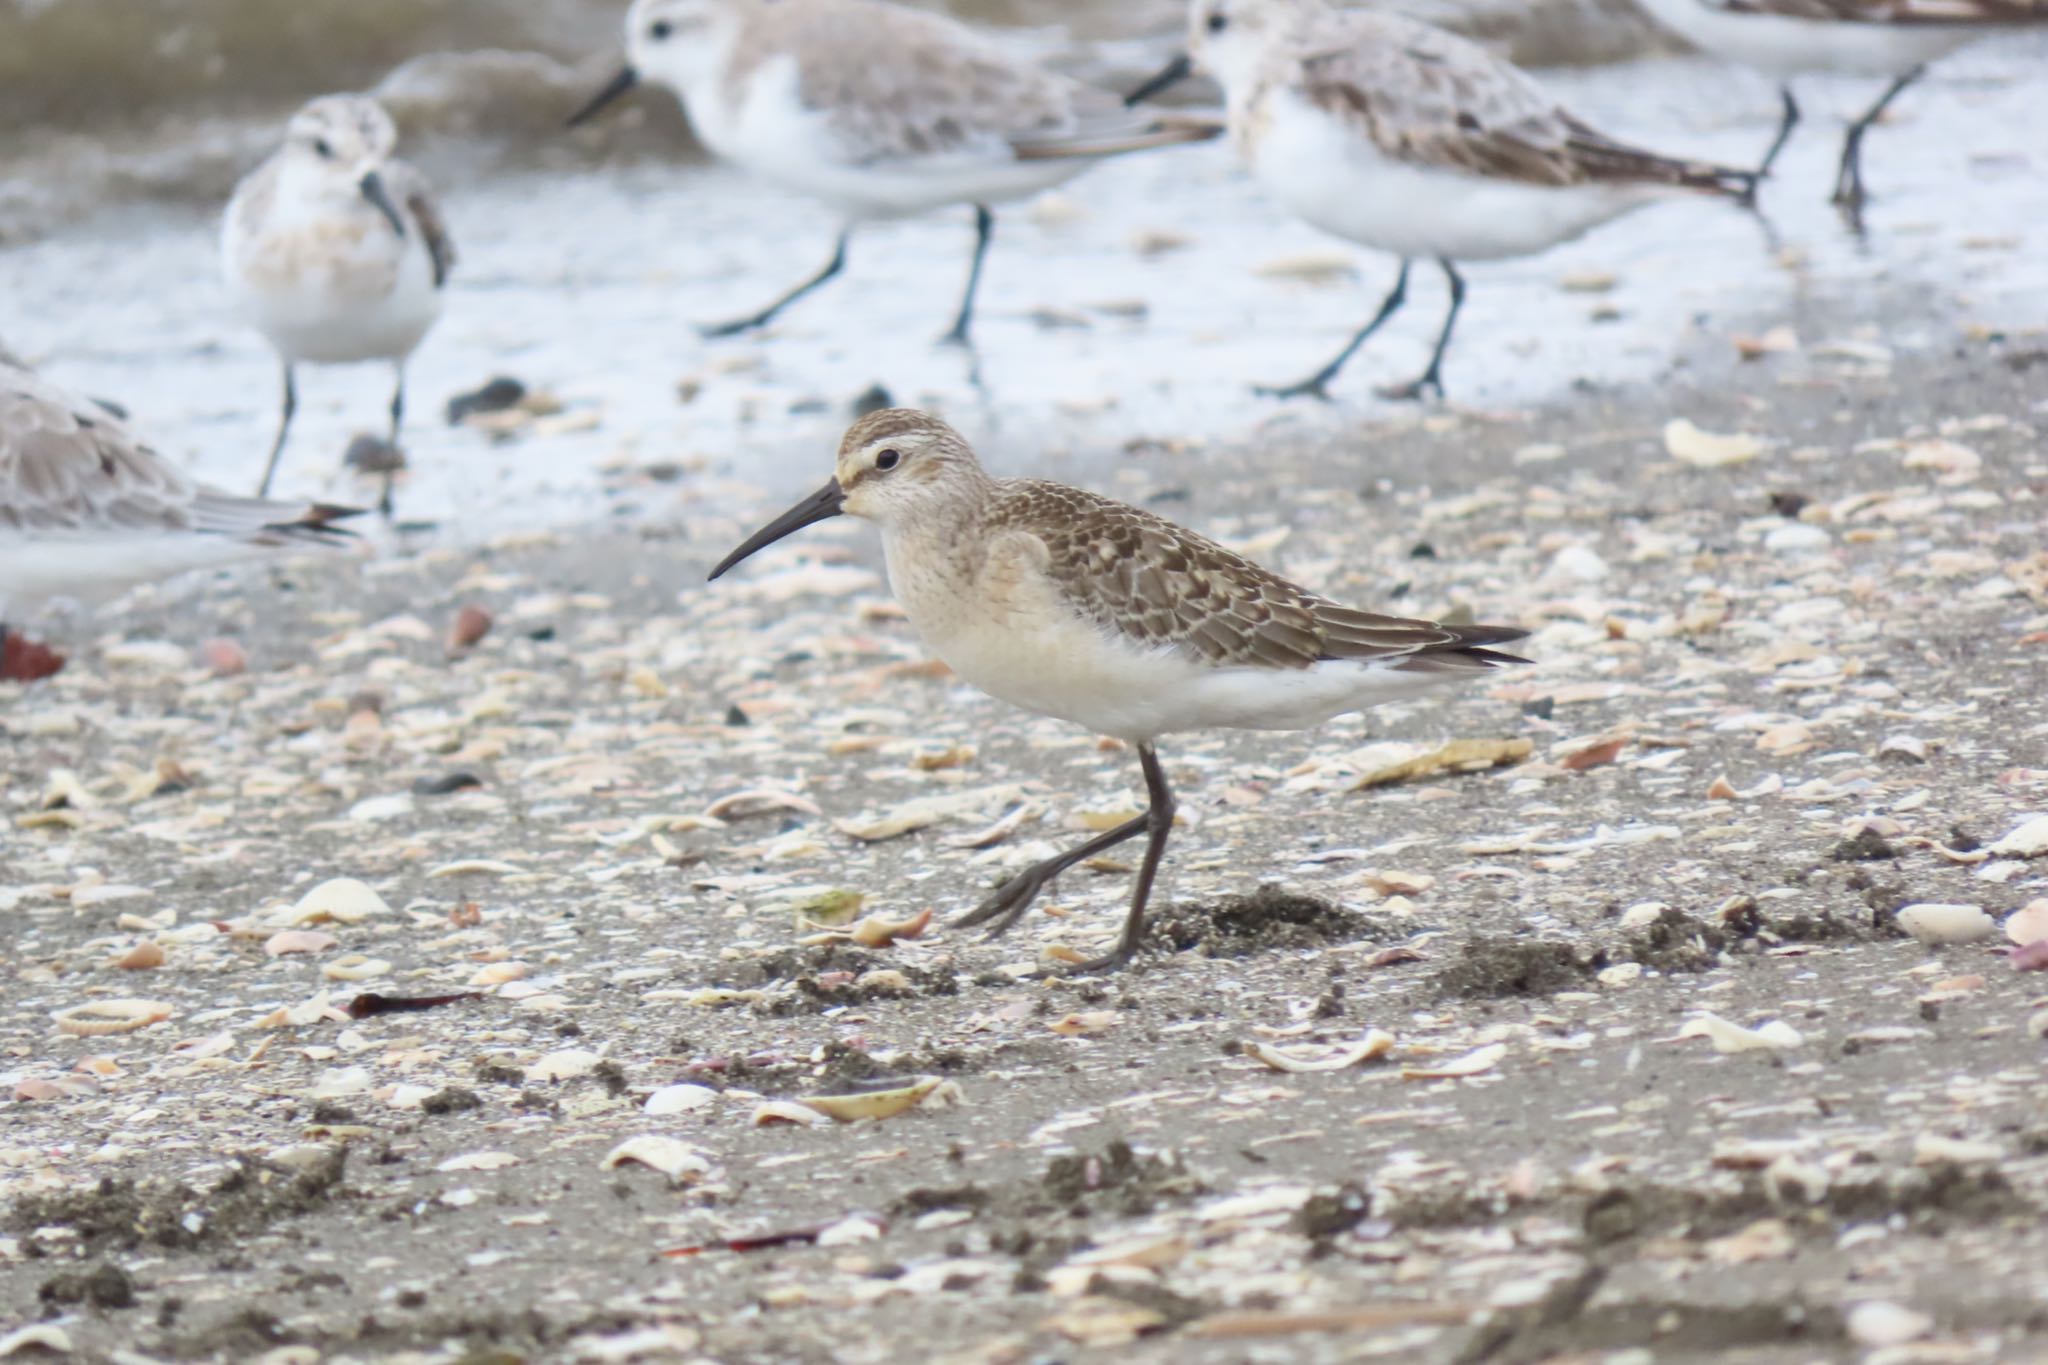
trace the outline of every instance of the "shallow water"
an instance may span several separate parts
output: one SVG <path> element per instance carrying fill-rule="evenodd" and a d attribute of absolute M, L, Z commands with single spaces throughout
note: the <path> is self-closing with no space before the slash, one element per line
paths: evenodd
<path fill-rule="evenodd" d="M 684 518 L 813 485 L 825 475 L 852 396 L 879 381 L 897 401 L 942 409 L 980 441 L 994 465 L 1106 481 L 1100 465 L 1135 439 L 1242 439 L 1261 431 L 1339 431 L 1400 412 L 1370 389 L 1418 370 L 1444 304 L 1440 277 L 1418 268 L 1407 311 L 1352 363 L 1332 405 L 1253 398 L 1248 383 L 1296 379 L 1324 360 L 1379 301 L 1394 264 L 1290 222 L 1256 192 L 1221 145 L 1126 159 L 1001 218 L 984 285 L 977 361 L 932 344 L 954 309 L 971 239 L 966 212 L 862 230 L 845 275 L 793 309 L 771 334 L 702 341 L 690 325 L 754 308 L 824 261 L 835 227 L 810 206 L 727 169 L 647 164 L 486 178 L 451 192 L 447 208 L 463 251 L 445 319 L 414 358 L 402 512 L 464 536 L 620 514 Z M 1883 324 L 1871 340 L 1904 346 L 1942 342 L 1966 322 L 2015 330 L 2039 325 L 2048 296 L 2040 242 L 2048 191 L 2026 155 L 2048 42 L 1985 44 L 1943 65 L 1869 141 L 1866 168 L 1875 195 L 1867 247 L 1850 238 L 1825 202 L 1842 114 L 1871 97 L 1867 82 L 1802 86 L 1808 118 L 1765 199 L 1783 248 L 1774 254 L 1755 219 L 1715 203 L 1659 205 L 1536 260 L 1479 265 L 1446 373 L 1457 405 L 1496 411 L 1571 400 L 1574 385 L 1652 381 L 1682 360 L 1732 364 L 1731 334 L 1800 324 L 1849 299 Z M 258 337 L 229 317 L 216 276 L 212 212 L 148 204 L 100 214 L 54 237 L 0 253 L 0 333 L 64 384 L 121 401 L 159 446 L 206 478 L 236 488 L 254 484 L 277 417 L 277 371 Z M 1570 105 L 1616 132 L 1664 149 L 1752 162 L 1772 130 L 1777 103 L 1764 80 L 1690 58 L 1652 60 L 1549 78 Z M 365 367 L 302 371 L 301 410 L 278 490 L 356 500 L 372 492 L 338 467 L 350 434 L 380 428 L 389 372 Z M 593 428 L 501 444 L 438 420 L 447 396 L 508 372 L 595 418 Z M 1305 281 L 1258 273 L 1262 263 L 1336 248 L 1357 263 L 1354 277 Z M 1183 249 L 1144 257 L 1133 242 L 1158 231 L 1185 236 Z M 1600 271 L 1616 276 L 1607 292 L 1568 292 L 1560 281 Z"/>

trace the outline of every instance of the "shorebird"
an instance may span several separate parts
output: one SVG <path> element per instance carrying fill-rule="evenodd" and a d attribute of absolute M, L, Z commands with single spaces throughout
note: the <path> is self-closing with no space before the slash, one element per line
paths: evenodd
<path fill-rule="evenodd" d="M 389 361 L 395 370 L 389 441 L 395 448 L 403 420 L 406 361 L 441 313 L 443 292 L 455 260 L 454 244 L 424 176 L 394 155 L 397 133 L 385 109 L 366 95 L 329 95 L 312 100 L 292 116 L 281 148 L 238 185 L 224 215 L 222 248 L 224 278 L 239 309 L 270 343 L 283 368 L 282 417 L 257 495 L 267 494 L 296 409 L 295 365 Z M 379 510 L 391 513 L 393 474 L 387 471 Z"/>
<path fill-rule="evenodd" d="M 967 345 L 982 267 L 994 227 L 992 205 L 1025 197 L 1069 180 L 1107 156 L 1218 136 L 1220 124 L 1194 115 L 1151 115 L 1126 109 L 1119 98 L 998 51 L 974 31 L 944 16 L 876 0 L 634 0 L 625 21 L 626 66 L 569 121 L 579 125 L 643 80 L 665 85 L 681 99 L 697 136 L 714 154 L 832 207 L 843 223 L 832 256 L 823 268 L 756 313 L 700 330 L 710 338 L 760 327 L 844 269 L 851 230 L 867 220 L 913 215 L 956 204 L 974 206 L 976 238 L 964 295 L 945 343 Z"/>
<path fill-rule="evenodd" d="M 15 363 L 0 358 L 0 620 L 11 609 L 31 608 L 55 598 L 83 600 L 135 583 L 298 548 L 339 546 L 355 538 L 334 523 L 358 514 L 358 509 L 241 497 L 195 482 L 146 444 L 103 405 L 77 397 Z"/>
<path fill-rule="evenodd" d="M 1652 17 L 1697 47 L 1717 57 L 1758 68 L 1779 80 L 1783 113 L 1778 130 L 1760 169 L 1766 173 L 1801 117 L 1790 83 L 1797 73 L 1821 72 L 1890 78 L 1876 102 L 1849 124 L 1840 153 L 1832 198 L 1858 227 L 1866 196 L 1861 167 L 1861 145 L 1868 130 L 1903 90 L 1923 75 L 1928 64 L 1972 40 L 2000 30 L 2048 24 L 2048 0 L 1640 0 Z"/>
<path fill-rule="evenodd" d="M 1148 793 L 1147 812 L 1018 874 L 953 923 L 1005 932 L 1059 873 L 1141 833 L 1149 838 L 1121 935 L 1114 949 L 1081 969 L 1108 968 L 1127 961 L 1141 942 L 1147 900 L 1171 829 L 1176 804 L 1154 746 L 1161 735 L 1208 728 L 1306 729 L 1338 715 L 1486 676 L 1499 666 L 1527 662 L 1492 648 L 1526 636 L 1516 627 L 1442 624 L 1375 614 L 1324 598 L 1183 527 L 1092 492 L 1052 482 L 989 477 L 966 441 L 943 421 L 917 410 L 886 409 L 861 418 L 844 434 L 831 481 L 748 538 L 710 572 L 713 580 L 764 547 L 808 525 L 844 513 L 870 520 L 880 529 L 890 585 L 925 645 L 965 680 L 1003 701 L 1124 740 L 1137 751 Z"/>
<path fill-rule="evenodd" d="M 1259 183 L 1294 214 L 1327 233 L 1401 257 L 1397 281 L 1374 315 L 1329 363 L 1301 382 L 1256 390 L 1269 396 L 1328 396 L 1328 385 L 1354 353 L 1404 304 L 1412 258 L 1435 258 L 1449 283 L 1450 304 L 1425 371 L 1412 382 L 1381 392 L 1395 399 L 1442 393 L 1441 363 L 1467 289 L 1455 262 L 1534 255 L 1665 196 L 1697 192 L 1750 203 L 1758 174 L 1711 163 L 1659 155 L 1610 138 L 1570 114 L 1526 74 L 1475 44 L 1407 17 L 1373 10 L 1334 10 L 1321 0 L 1191 0 L 1189 50 L 1127 97 L 1136 104 L 1201 68 L 1223 85 L 1231 137 Z"/>

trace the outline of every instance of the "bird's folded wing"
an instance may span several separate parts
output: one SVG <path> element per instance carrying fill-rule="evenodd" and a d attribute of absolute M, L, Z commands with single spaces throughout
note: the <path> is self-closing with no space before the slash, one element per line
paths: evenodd
<path fill-rule="evenodd" d="M 1921 26 L 2048 23 L 2048 0 L 1700 0 L 1702 4 L 1732 13 L 1765 15 L 1818 21 Z"/>
<path fill-rule="evenodd" d="M 1454 628 L 1358 611 L 1316 596 L 1213 541 L 1131 506 L 1063 485 L 1021 480 L 1008 486 L 993 512 L 994 529 L 1026 530 L 1043 544 L 1043 567 L 1059 596 L 1081 617 L 1138 649 L 1170 650 L 1219 666 L 1301 670 L 1332 659 L 1400 665 L 1427 655 L 1460 653 L 1478 645 L 1520 637 L 1520 631 L 1489 628 Z"/>
<path fill-rule="evenodd" d="M 387 178 L 392 194 L 411 212 L 429 252 L 433 267 L 433 281 L 437 289 L 444 286 L 458 258 L 455 244 L 439 205 L 425 176 L 407 162 L 393 162 L 387 168 Z"/>
<path fill-rule="evenodd" d="M 25 371 L 0 367 L 0 527 L 21 531 L 164 530 L 192 530 L 195 484 L 142 443 L 118 420 Z"/>

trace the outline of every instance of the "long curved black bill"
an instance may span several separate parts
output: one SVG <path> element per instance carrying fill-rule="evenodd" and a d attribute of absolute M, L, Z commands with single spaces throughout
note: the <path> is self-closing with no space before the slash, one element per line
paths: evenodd
<path fill-rule="evenodd" d="M 372 171 L 365 174 L 359 182 L 359 189 L 365 199 L 378 209 L 389 222 L 397 236 L 402 239 L 407 235 L 404 217 L 392 199 L 378 172 Z"/>
<path fill-rule="evenodd" d="M 843 513 L 844 493 L 835 479 L 757 531 L 712 569 L 707 580 L 716 580 L 728 570 L 767 546 L 803 528 Z"/>
<path fill-rule="evenodd" d="M 1192 60 L 1186 52 L 1177 55 L 1162 69 L 1124 97 L 1125 107 L 1134 106 L 1158 94 L 1192 75 Z"/>
<path fill-rule="evenodd" d="M 565 126 L 573 128 L 585 123 L 636 86 L 639 80 L 638 74 L 630 65 L 623 68 L 583 106 L 570 116 Z"/>

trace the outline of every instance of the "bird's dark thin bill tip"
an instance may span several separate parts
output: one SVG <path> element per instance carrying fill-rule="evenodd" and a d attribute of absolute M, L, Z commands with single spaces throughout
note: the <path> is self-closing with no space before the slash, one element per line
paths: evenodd
<path fill-rule="evenodd" d="M 835 479 L 758 530 L 716 565 L 707 576 L 707 581 L 716 580 L 731 568 L 771 544 L 805 527 L 840 514 L 843 510 L 844 494 Z"/>
<path fill-rule="evenodd" d="M 1162 69 L 1124 97 L 1125 106 L 1134 106 L 1178 83 L 1192 74 L 1192 60 L 1186 52 L 1177 55 Z"/>
<path fill-rule="evenodd" d="M 583 106 L 568 118 L 565 126 L 573 128 L 585 123 L 629 91 L 638 83 L 638 74 L 631 66 L 623 68 Z"/>
<path fill-rule="evenodd" d="M 359 183 L 360 193 L 382 213 L 400 239 L 406 236 L 405 220 L 390 195 L 380 175 L 374 170 L 363 176 Z"/>

